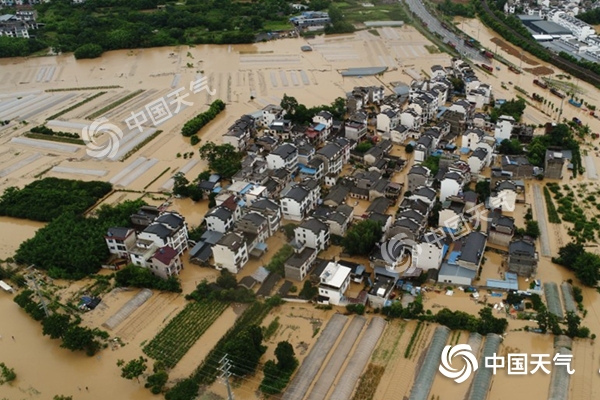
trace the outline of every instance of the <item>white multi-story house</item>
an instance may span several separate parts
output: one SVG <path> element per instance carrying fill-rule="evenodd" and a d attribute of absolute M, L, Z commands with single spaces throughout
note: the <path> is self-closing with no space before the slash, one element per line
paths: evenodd
<path fill-rule="evenodd" d="M 298 163 L 298 149 L 292 144 L 288 143 L 284 143 L 276 148 L 266 156 L 266 158 L 268 169 L 272 170 L 282 168 L 286 168 L 293 171 L 296 167 Z"/>
<path fill-rule="evenodd" d="M 235 220 L 231 211 L 224 207 L 217 206 L 208 211 L 209 212 L 205 215 L 205 219 L 207 230 L 217 231 L 221 233 L 225 233 L 233 228 Z"/>
<path fill-rule="evenodd" d="M 315 157 L 323 160 L 325 164 L 325 174 L 338 175 L 342 170 L 344 162 L 344 157 L 345 153 L 344 149 L 338 143 L 334 142 L 329 142 L 324 147 L 317 151 Z"/>
<path fill-rule="evenodd" d="M 384 104 L 381 108 L 380 112 L 377 116 L 377 131 L 380 133 L 387 133 L 395 129 L 400 123 L 400 111 Z"/>
<path fill-rule="evenodd" d="M 280 202 L 283 218 L 286 219 L 296 221 L 300 221 L 307 217 L 310 212 L 314 210 L 320 197 L 320 189 L 318 183 L 313 181 L 307 181 L 300 184 L 293 185 L 283 192 L 280 198 Z"/>
<path fill-rule="evenodd" d="M 418 130 L 421 126 L 421 119 L 420 112 L 414 106 L 403 111 L 400 115 L 400 121 L 401 125 L 405 126 L 409 129 L 414 130 Z"/>
<path fill-rule="evenodd" d="M 329 132 L 333 124 L 333 116 L 330 112 L 326 111 L 322 111 L 313 117 L 313 123 L 318 124 L 324 124 L 327 129 Z"/>
<path fill-rule="evenodd" d="M 223 143 L 232 145 L 237 151 L 245 150 L 252 135 L 255 130 L 255 119 L 248 115 L 244 115 L 233 124 L 233 125 L 229 127 L 227 132 L 223 135 L 222 140 Z"/>
<path fill-rule="evenodd" d="M 280 106 L 271 104 L 266 106 L 262 110 L 262 114 L 261 119 L 257 120 L 257 124 L 265 128 L 270 126 L 274 121 L 283 119 L 286 113 Z"/>
<path fill-rule="evenodd" d="M 478 144 L 485 134 L 483 130 L 476 128 L 471 129 L 467 129 L 462 135 L 461 147 L 466 149 L 467 147 L 470 151 L 474 151 L 477 147 Z"/>
<path fill-rule="evenodd" d="M 319 294 L 322 303 L 334 305 L 340 305 L 344 303 L 345 297 L 344 295 L 349 285 L 351 277 L 351 268 L 341 265 L 336 262 L 329 262 L 326 267 L 320 275 Z"/>
<path fill-rule="evenodd" d="M 315 218 L 311 217 L 303 221 L 299 226 L 294 229 L 295 238 L 295 242 L 303 246 L 313 248 L 319 251 L 323 251 L 329 246 L 330 238 L 329 229 L 328 225 Z"/>
<path fill-rule="evenodd" d="M 188 232 L 185 220 L 181 215 L 173 212 L 166 212 L 157 218 L 138 235 L 138 240 L 152 241 L 158 247 L 170 246 L 180 255 L 188 248 Z"/>
<path fill-rule="evenodd" d="M 457 195 L 461 192 L 463 187 L 466 182 L 464 175 L 457 171 L 448 171 L 444 176 L 441 182 L 440 187 L 440 201 L 443 203 L 448 197 Z"/>
<path fill-rule="evenodd" d="M 229 232 L 220 239 L 212 248 L 215 266 L 219 270 L 226 269 L 230 272 L 236 274 L 245 266 L 249 258 L 247 245 L 245 237 L 242 234 L 234 232 Z"/>
<path fill-rule="evenodd" d="M 468 163 L 470 170 L 472 174 L 479 174 L 487 165 L 488 167 L 487 161 L 489 157 L 488 151 L 484 148 L 478 147 L 470 156 L 468 159 Z"/>
<path fill-rule="evenodd" d="M 445 68 L 440 65 L 434 65 L 430 67 L 431 71 L 431 75 L 432 79 L 443 78 L 447 76 Z"/>
<path fill-rule="evenodd" d="M 513 127 L 515 123 L 515 119 L 511 116 L 501 115 L 496 123 L 495 132 L 495 138 L 498 143 L 506 139 L 510 139 Z"/>
<path fill-rule="evenodd" d="M 596 33 L 593 27 L 583 21 L 568 14 L 564 11 L 560 10 L 556 10 L 548 13 L 548 19 L 570 30 L 573 34 L 578 40 L 583 41 L 590 36 L 595 35 Z"/>
<path fill-rule="evenodd" d="M 424 271 L 432 269 L 439 269 L 440 267 L 447 248 L 444 244 L 444 237 L 433 232 L 429 232 L 423 236 L 419 243 L 413 244 L 412 257 L 412 263 L 413 267 L 420 268 Z"/>
<path fill-rule="evenodd" d="M 113 227 L 108 229 L 107 235 L 105 236 L 105 240 L 109 249 L 110 254 L 113 254 L 121 258 L 129 258 L 128 255 L 129 251 L 134 247 L 137 237 L 134 230 L 130 228 L 117 227 Z"/>

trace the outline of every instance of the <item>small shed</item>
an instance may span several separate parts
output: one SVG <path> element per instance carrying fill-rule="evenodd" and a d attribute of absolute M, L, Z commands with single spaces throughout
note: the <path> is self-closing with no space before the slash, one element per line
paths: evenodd
<path fill-rule="evenodd" d="M 4 281 L 0 280 L 0 289 L 1 289 L 9 293 L 13 293 L 14 291 L 12 287 Z"/>

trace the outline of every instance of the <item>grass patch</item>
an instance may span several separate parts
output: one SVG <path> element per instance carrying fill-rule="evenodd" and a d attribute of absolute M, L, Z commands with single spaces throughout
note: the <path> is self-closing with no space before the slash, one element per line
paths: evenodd
<path fill-rule="evenodd" d="M 96 90 L 113 89 L 117 89 L 122 88 L 122 86 L 116 85 L 108 85 L 110 86 L 106 86 L 84 87 L 65 88 L 51 89 L 46 89 L 45 92 L 54 92 L 73 91 Z"/>
<path fill-rule="evenodd" d="M 351 0 L 347 0 L 343 2 L 335 3 L 343 13 L 345 22 L 353 24 L 360 24 L 366 21 L 403 21 L 406 23 L 411 20 L 403 6 L 398 2 L 389 3 L 383 0 L 374 0 L 368 1 L 374 5 L 373 7 L 365 7 L 362 5 L 363 1 Z"/>
<path fill-rule="evenodd" d="M 281 19 L 283 20 L 275 21 L 267 21 L 265 22 L 263 30 L 266 32 L 273 31 L 278 31 L 289 30 L 293 29 L 293 25 L 287 20 L 285 19 Z"/>
<path fill-rule="evenodd" d="M 543 189 L 544 195 L 546 201 L 546 205 L 548 214 L 548 221 L 551 223 L 560 224 L 561 220 L 553 202 L 551 195 L 548 189 L 549 188 L 545 186 Z"/>
<path fill-rule="evenodd" d="M 405 348 L 404 358 L 409 358 L 411 355 L 411 350 L 412 350 L 419 335 L 420 331 L 422 327 L 422 321 L 419 321 L 415 330 L 412 335 L 408 345 L 406 349 Z"/>
<path fill-rule="evenodd" d="M 225 310 L 229 304 L 216 301 L 210 301 L 196 302 L 194 301 L 187 304 L 185 308 L 170 321 L 165 328 L 154 337 L 143 349 L 144 353 L 156 360 L 162 361 L 167 368 L 173 368 L 187 352 Z"/>
<path fill-rule="evenodd" d="M 434 45 L 425 45 L 425 47 L 428 51 L 431 54 L 435 54 L 440 53 L 440 51 L 438 47 Z"/>
<path fill-rule="evenodd" d="M 156 132 L 147 138 L 127 153 L 124 156 L 121 161 L 124 161 L 134 154 L 140 149 L 151 141 L 155 138 L 161 133 L 164 131 L 160 130 L 157 130 Z"/>
<path fill-rule="evenodd" d="M 46 121 L 55 119 L 81 106 L 107 93 L 108 92 L 102 91 L 91 96 L 57 113 L 52 115 L 45 120 L 48 120 Z"/>
<path fill-rule="evenodd" d="M 352 400 L 373 400 L 375 397 L 375 393 L 383 375 L 385 371 L 385 367 L 369 363 L 366 371 L 360 378 L 357 388 Z"/>
<path fill-rule="evenodd" d="M 87 116 L 86 118 L 91 120 L 96 118 L 124 103 L 136 96 L 144 92 L 143 88 L 129 94 L 122 98 L 111 103 L 97 111 Z"/>
<path fill-rule="evenodd" d="M 82 139 L 70 138 L 58 136 L 47 135 L 35 133 L 29 133 L 24 134 L 25 137 L 33 139 L 50 141 L 57 142 L 73 144 L 78 145 L 85 145 L 85 143 Z"/>
<path fill-rule="evenodd" d="M 276 317 L 265 329 L 264 327 L 263 337 L 265 341 L 266 341 L 276 333 L 280 326 L 279 319 L 279 317 Z"/>

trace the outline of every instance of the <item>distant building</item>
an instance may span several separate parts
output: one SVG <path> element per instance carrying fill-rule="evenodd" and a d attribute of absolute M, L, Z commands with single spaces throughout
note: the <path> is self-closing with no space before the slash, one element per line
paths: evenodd
<path fill-rule="evenodd" d="M 547 150 L 545 155 L 544 174 L 544 178 L 555 179 L 561 180 L 563 176 L 563 171 L 565 163 L 565 158 L 562 152 L 560 151 Z"/>
<path fill-rule="evenodd" d="M 229 232 L 220 239 L 213 247 L 213 252 L 215 267 L 219 270 L 226 269 L 230 272 L 235 274 L 239 272 L 244 266 L 247 263 L 249 256 L 246 240 L 242 234 L 233 232 Z"/>
<path fill-rule="evenodd" d="M 108 228 L 107 236 L 105 236 L 105 240 L 109 249 L 109 252 L 121 258 L 129 259 L 128 252 L 134 247 L 137 238 L 134 230 L 129 228 L 118 227 Z"/>

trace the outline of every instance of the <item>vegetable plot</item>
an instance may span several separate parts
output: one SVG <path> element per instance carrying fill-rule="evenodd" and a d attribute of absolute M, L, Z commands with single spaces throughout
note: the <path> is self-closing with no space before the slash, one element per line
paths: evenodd
<path fill-rule="evenodd" d="M 154 337 L 143 349 L 144 353 L 156 360 L 164 362 L 165 366 L 169 368 L 173 368 L 196 342 L 223 312 L 229 304 L 216 301 L 210 301 L 194 302 L 189 302 L 186 307 L 167 324 L 165 328 Z"/>

